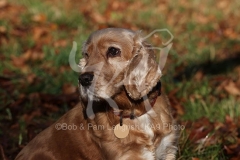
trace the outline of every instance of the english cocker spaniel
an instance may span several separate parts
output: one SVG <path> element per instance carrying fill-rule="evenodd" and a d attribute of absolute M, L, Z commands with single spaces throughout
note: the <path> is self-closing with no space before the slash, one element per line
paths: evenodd
<path fill-rule="evenodd" d="M 55 123 L 43 131 L 30 142 L 23 149 L 16 158 L 16 160 L 82 160 L 163 160 L 174 160 L 177 149 L 177 143 L 178 131 L 174 128 L 175 122 L 172 116 L 168 99 L 160 90 L 161 86 L 160 81 L 161 71 L 155 60 L 156 55 L 150 44 L 146 43 L 140 35 L 140 33 L 125 29 L 113 28 L 108 28 L 93 32 L 83 46 L 83 57 L 80 61 L 81 72 L 79 78 L 80 101 L 78 105 L 69 111 L 64 115 Z"/>

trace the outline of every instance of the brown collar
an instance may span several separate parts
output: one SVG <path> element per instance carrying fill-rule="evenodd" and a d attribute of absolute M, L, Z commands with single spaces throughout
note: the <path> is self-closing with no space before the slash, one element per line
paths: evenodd
<path fill-rule="evenodd" d="M 159 95 L 160 97 L 161 93 L 161 83 L 160 80 L 154 88 L 153 86 L 153 88 L 150 92 L 150 93 L 157 92 L 158 92 L 157 95 L 158 96 L 156 96 L 151 99 L 149 99 L 151 107 L 153 107 L 156 102 L 156 101 Z M 135 118 L 134 111 L 135 110 L 132 110 L 130 115 L 122 115 L 123 111 L 124 110 L 113 110 L 114 114 L 120 117 L 120 122 L 121 124 L 121 119 L 124 118 L 128 118 L 133 119 Z"/>

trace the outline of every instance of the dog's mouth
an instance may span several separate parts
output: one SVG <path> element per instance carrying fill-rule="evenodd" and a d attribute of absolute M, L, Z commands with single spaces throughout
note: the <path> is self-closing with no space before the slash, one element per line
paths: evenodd
<path fill-rule="evenodd" d="M 97 89 L 93 86 L 84 86 L 80 85 L 79 87 L 81 99 L 82 98 L 86 100 L 96 101 L 100 101 L 106 98 L 109 98 L 108 94 L 107 96 L 104 89 L 99 89 L 99 90 Z"/>
<path fill-rule="evenodd" d="M 90 88 L 90 86 L 85 86 L 79 85 L 80 96 L 85 99 L 90 99 L 94 97 L 96 97 L 96 95 L 94 91 L 95 90 L 90 89 L 93 87 Z"/>

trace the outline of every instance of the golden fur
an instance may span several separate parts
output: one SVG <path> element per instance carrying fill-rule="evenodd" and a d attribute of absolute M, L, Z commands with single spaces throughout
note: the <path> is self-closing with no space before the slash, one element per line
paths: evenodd
<path fill-rule="evenodd" d="M 167 97 L 163 94 L 158 97 L 158 91 L 152 90 L 159 80 L 162 73 L 154 60 L 155 56 L 151 46 L 142 40 L 139 33 L 124 29 L 115 29 L 111 28 L 94 32 L 85 43 L 83 47 L 83 59 L 80 60 L 81 74 L 90 73 L 94 75 L 91 86 L 85 87 L 80 84 L 79 87 L 81 100 L 77 106 L 68 112 L 55 123 L 35 137 L 17 156 L 15 160 L 49 160 L 118 160 L 169 159 L 167 160 L 175 159 L 178 132 L 173 127 L 175 122 L 171 114 L 170 106 Z M 123 116 L 127 116 L 134 112 L 135 119 L 123 118 L 123 123 L 129 126 L 130 130 L 129 134 L 126 138 L 120 139 L 115 136 L 112 129 L 120 122 L 120 117 L 114 114 L 113 110 L 122 112 Z M 106 54 L 111 46 L 121 49 L 121 54 L 114 57 L 110 57 Z M 65 129 L 58 130 L 54 127 L 58 124 L 76 125 L 77 129 Z M 154 106 L 150 106 L 151 102 L 156 99 Z"/>

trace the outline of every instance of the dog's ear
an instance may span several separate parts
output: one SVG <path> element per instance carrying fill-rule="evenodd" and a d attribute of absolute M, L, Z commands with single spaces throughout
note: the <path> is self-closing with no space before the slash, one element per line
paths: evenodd
<path fill-rule="evenodd" d="M 156 61 L 156 56 L 153 49 L 152 49 L 151 45 L 141 41 L 141 37 L 137 34 L 134 38 L 134 44 L 133 55 L 134 55 L 129 64 L 125 75 L 124 84 L 125 88 L 127 92 L 130 97 L 136 100 L 141 98 L 149 93 L 154 86 L 156 85 L 159 80 L 161 76 L 161 71 L 159 66 Z"/>

